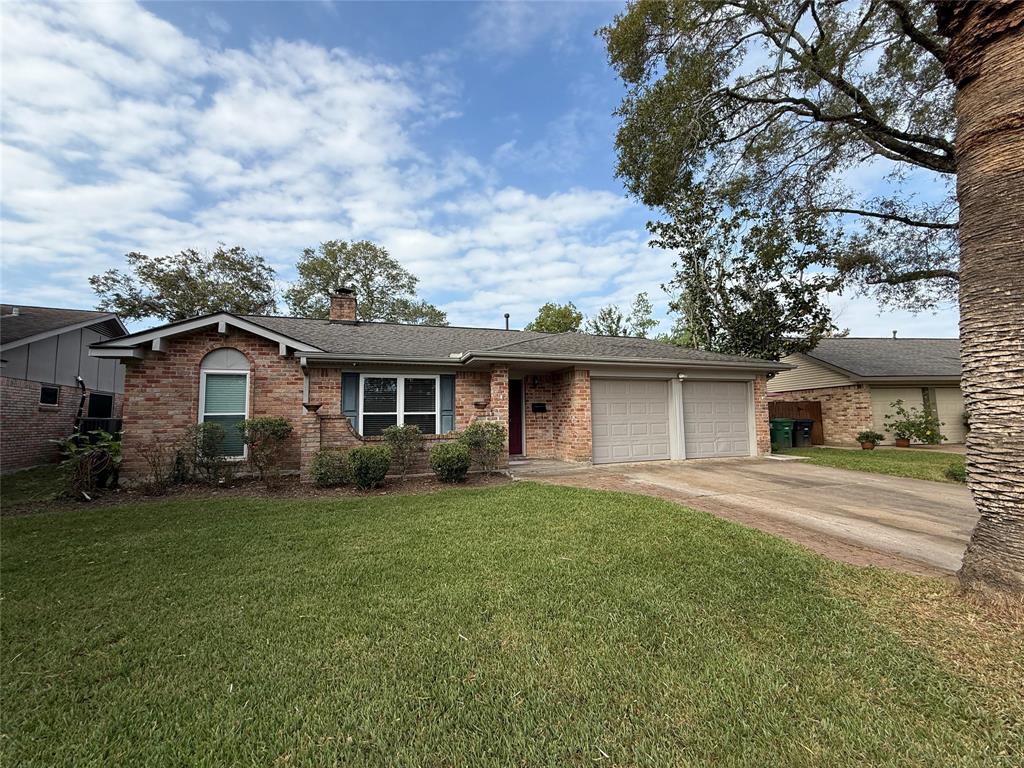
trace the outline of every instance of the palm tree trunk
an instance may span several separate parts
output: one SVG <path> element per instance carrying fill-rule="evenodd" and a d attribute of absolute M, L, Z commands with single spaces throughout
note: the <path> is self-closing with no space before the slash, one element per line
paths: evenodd
<path fill-rule="evenodd" d="M 950 39 L 946 68 L 957 89 L 955 104 L 957 120 L 957 192 L 960 208 L 961 283 L 960 314 L 962 382 L 970 427 L 967 443 L 968 482 L 980 515 L 959 574 L 961 584 L 969 589 L 990 588 L 1024 593 L 1024 3 L 989 0 L 985 2 L 943 2 L 938 7 L 939 26 Z"/>

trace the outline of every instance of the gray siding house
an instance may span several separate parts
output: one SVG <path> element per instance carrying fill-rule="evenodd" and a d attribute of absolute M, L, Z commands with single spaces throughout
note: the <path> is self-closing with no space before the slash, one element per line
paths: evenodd
<path fill-rule="evenodd" d="M 0 471 L 7 472 L 46 463 L 57 459 L 57 448 L 53 442 L 71 434 L 79 417 L 101 421 L 120 418 L 124 387 L 124 366 L 120 361 L 90 357 L 89 345 L 126 335 L 127 329 L 116 315 L 97 311 L 2 304 L 0 310 Z"/>

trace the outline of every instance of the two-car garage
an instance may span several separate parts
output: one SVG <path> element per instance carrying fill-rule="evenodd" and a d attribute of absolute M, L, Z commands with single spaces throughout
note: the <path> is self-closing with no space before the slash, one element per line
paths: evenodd
<path fill-rule="evenodd" d="M 751 455 L 751 386 L 747 381 L 678 381 L 659 379 L 620 378 L 594 378 L 591 383 L 593 463 L 610 463 L 679 458 L 706 458 Z M 683 449 L 673 451 L 674 440 Z"/>

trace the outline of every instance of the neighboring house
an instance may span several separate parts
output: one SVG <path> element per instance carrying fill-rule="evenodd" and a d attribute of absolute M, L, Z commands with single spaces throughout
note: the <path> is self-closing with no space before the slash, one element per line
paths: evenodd
<path fill-rule="evenodd" d="M 43 464 L 58 459 L 59 449 L 52 441 L 68 437 L 74 429 L 77 417 L 108 420 L 119 418 L 124 387 L 124 367 L 115 359 L 98 359 L 89 355 L 89 344 L 125 335 L 127 330 L 115 314 L 88 310 L 4 305 L 0 310 L 0 470 L 7 472 Z"/>
<path fill-rule="evenodd" d="M 356 321 L 356 296 L 342 288 L 331 297 L 331 320 L 216 314 L 174 323 L 92 346 L 91 355 L 127 362 L 122 478 L 137 479 L 145 471 L 139 449 L 157 443 L 174 444 L 191 424 L 215 420 L 226 427 L 225 453 L 240 459 L 245 453 L 233 425 L 244 417 L 283 416 L 295 425 L 285 465 L 308 476 L 310 461 L 321 447 L 349 447 L 376 440 L 386 426 L 398 423 L 417 424 L 433 443 L 481 418 L 508 424 L 510 455 L 582 462 L 609 462 L 753 455 L 769 451 L 765 388 L 766 374 L 787 367 L 776 362 L 699 352 L 643 339 L 396 324 Z"/>
<path fill-rule="evenodd" d="M 891 403 L 901 398 L 909 406 L 934 411 L 945 424 L 942 430 L 948 442 L 962 443 L 966 435 L 964 403 L 960 386 L 961 371 L 958 338 L 851 338 L 825 338 L 809 353 L 786 356 L 782 361 L 795 367 L 780 373 L 767 383 L 771 401 L 816 401 L 821 403 L 824 439 L 827 444 L 855 444 L 858 432 L 870 429 L 883 433 L 887 414 L 893 414 Z"/>

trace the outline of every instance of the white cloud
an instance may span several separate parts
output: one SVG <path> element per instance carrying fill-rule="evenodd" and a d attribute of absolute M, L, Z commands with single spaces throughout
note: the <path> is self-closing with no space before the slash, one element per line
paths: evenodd
<path fill-rule="evenodd" d="M 633 207 L 619 193 L 575 187 L 542 196 L 502 183 L 500 169 L 458 151 L 428 152 L 425 148 L 433 127 L 460 114 L 459 85 L 444 54 L 401 68 L 303 42 L 264 40 L 243 50 L 203 44 L 134 4 L 3 5 L 5 140 L 2 172 L 4 292 L 9 299 L 77 305 L 93 304 L 86 277 L 119 264 L 128 250 L 167 254 L 186 247 L 212 248 L 218 241 L 243 244 L 277 265 L 284 281 L 302 247 L 333 238 L 368 238 L 382 243 L 420 278 L 424 296 L 445 306 L 453 322 L 497 324 L 506 310 L 522 325 L 545 300 L 575 300 L 586 312 L 611 299 L 628 301 L 640 289 L 652 291 L 667 277 L 668 259 L 646 247 L 644 231 L 624 228 L 623 218 Z"/>

